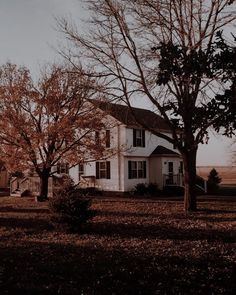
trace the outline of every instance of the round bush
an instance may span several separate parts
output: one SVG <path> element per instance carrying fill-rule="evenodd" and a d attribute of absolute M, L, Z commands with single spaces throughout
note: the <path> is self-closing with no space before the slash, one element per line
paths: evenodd
<path fill-rule="evenodd" d="M 49 208 L 51 215 L 51 220 L 55 227 L 63 230 L 76 231 L 80 230 L 87 222 L 89 220 L 93 218 L 96 214 L 95 210 L 90 209 L 92 203 L 91 199 L 81 196 L 78 191 L 67 187 L 67 189 L 59 190 L 55 196 L 49 200 Z"/>

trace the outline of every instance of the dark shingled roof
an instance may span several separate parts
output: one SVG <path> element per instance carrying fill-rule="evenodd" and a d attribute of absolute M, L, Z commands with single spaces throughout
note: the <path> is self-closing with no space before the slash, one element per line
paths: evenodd
<path fill-rule="evenodd" d="M 177 156 L 175 157 L 179 156 L 177 157 L 181 156 L 177 153 L 163 146 L 159 145 L 160 146 L 157 146 L 155 150 L 151 153 L 151 156 L 165 156 L 163 155 L 172 156 Z"/>
<path fill-rule="evenodd" d="M 115 118 L 122 123 L 128 126 L 129 127 L 140 127 L 140 126 L 136 121 L 131 111 L 128 106 L 119 104 L 110 103 L 110 102 L 94 100 L 90 100 L 94 105 L 98 107 L 105 112 Z M 135 115 L 139 120 L 144 122 L 144 124 L 150 127 L 159 131 L 170 131 L 170 130 L 167 124 L 164 119 L 160 116 L 151 111 L 146 109 L 136 108 L 132 108 L 135 114 Z"/>

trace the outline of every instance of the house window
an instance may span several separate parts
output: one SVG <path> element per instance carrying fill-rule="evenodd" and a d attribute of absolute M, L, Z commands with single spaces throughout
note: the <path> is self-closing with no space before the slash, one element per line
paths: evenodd
<path fill-rule="evenodd" d="M 173 162 L 168 162 L 168 178 L 167 182 L 169 185 L 174 184 L 174 169 Z"/>
<path fill-rule="evenodd" d="M 184 171 L 183 166 L 183 161 L 180 161 L 179 173 L 182 174 L 183 174 L 183 169 Z"/>
<path fill-rule="evenodd" d="M 68 163 L 59 162 L 58 164 L 57 162 L 57 174 L 68 174 L 69 172 L 69 168 Z"/>
<path fill-rule="evenodd" d="M 145 130 L 141 129 L 133 129 L 133 146 L 136 147 L 145 147 Z"/>
<path fill-rule="evenodd" d="M 128 161 L 128 175 L 129 179 L 135 179 L 146 178 L 146 161 Z"/>
<path fill-rule="evenodd" d="M 99 179 L 109 179 L 111 178 L 110 171 L 110 161 L 104 161 L 100 162 L 96 162 L 96 178 Z"/>
<path fill-rule="evenodd" d="M 96 131 L 95 134 L 95 144 L 98 146 L 100 146 L 100 135 L 99 131 Z"/>
<path fill-rule="evenodd" d="M 84 164 L 79 164 L 78 167 L 78 174 L 79 182 L 81 180 L 81 176 L 84 175 Z"/>
<path fill-rule="evenodd" d="M 98 146 L 102 145 L 101 144 L 101 143 L 105 145 L 107 148 L 110 147 L 110 130 L 106 130 L 104 135 L 104 133 L 102 134 L 101 135 L 99 131 L 97 131 L 95 133 L 95 144 Z"/>
<path fill-rule="evenodd" d="M 106 130 L 106 134 L 105 141 L 106 147 L 109 148 L 110 146 L 110 130 Z"/>

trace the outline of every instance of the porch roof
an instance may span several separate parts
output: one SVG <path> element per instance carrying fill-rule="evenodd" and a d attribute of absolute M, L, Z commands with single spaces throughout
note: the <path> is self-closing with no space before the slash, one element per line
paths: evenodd
<path fill-rule="evenodd" d="M 151 154 L 150 156 L 153 157 L 161 157 L 165 156 L 172 157 L 180 157 L 180 154 L 177 153 L 163 146 L 160 145 L 159 144 Z"/>

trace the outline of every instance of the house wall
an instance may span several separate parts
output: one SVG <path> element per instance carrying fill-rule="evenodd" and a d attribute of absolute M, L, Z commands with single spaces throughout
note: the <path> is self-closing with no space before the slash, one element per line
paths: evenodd
<path fill-rule="evenodd" d="M 77 184 L 79 182 L 78 175 L 78 167 L 76 164 L 76 166 L 69 169 L 69 176 L 71 177 L 75 184 Z"/>
<path fill-rule="evenodd" d="M 165 162 L 169 160 L 174 162 L 174 173 L 177 174 L 179 170 L 179 157 L 175 160 L 166 158 L 161 159 L 151 160 L 149 157 L 158 145 L 162 145 L 171 150 L 178 152 L 173 147 L 173 145 L 166 140 L 156 136 L 147 131 L 145 133 L 145 147 L 133 147 L 133 128 L 126 128 L 126 126 L 120 123 L 110 116 L 106 116 L 104 120 L 106 120 L 110 123 L 106 126 L 110 127 L 111 143 L 111 147 L 115 153 L 114 157 L 109 158 L 111 171 L 111 179 L 96 179 L 96 163 L 92 162 L 85 164 L 84 171 L 84 176 L 94 176 L 90 179 L 85 177 L 85 181 L 81 181 L 81 186 L 94 186 L 101 190 L 112 191 L 118 191 L 122 192 L 131 190 L 139 183 L 151 183 L 149 182 L 157 183 L 160 188 L 162 188 L 163 180 L 162 175 L 167 173 Z M 146 179 L 128 179 L 128 160 L 137 161 L 146 161 Z M 72 177 L 75 183 L 79 183 L 78 174 L 78 165 L 69 171 L 70 176 Z M 148 176 L 151 175 L 151 178 Z"/>
<path fill-rule="evenodd" d="M 1 172 L 0 170 L 0 188 L 5 188 L 9 187 L 9 182 L 8 184 L 9 177 L 8 172 L 6 170 L 2 170 Z"/>
<path fill-rule="evenodd" d="M 145 133 L 145 147 L 133 147 L 133 129 L 127 127 L 124 132 L 125 132 L 125 140 L 123 144 L 125 143 L 126 149 L 123 154 L 124 156 L 123 174 L 124 176 L 123 178 L 124 182 L 123 191 L 129 191 L 133 189 L 139 183 L 146 183 L 144 184 L 152 183 L 156 183 L 160 189 L 163 187 L 163 174 L 167 174 L 168 170 L 168 165 L 166 164 L 169 160 L 173 162 L 174 174 L 179 174 L 180 158 L 166 157 L 158 157 L 148 158 L 158 145 L 161 145 L 173 151 L 177 152 L 177 150 L 173 148 L 173 144 L 164 139 L 158 137 L 154 135 L 147 131 Z M 145 179 L 128 179 L 128 160 L 137 161 L 146 161 L 147 174 Z"/>
<path fill-rule="evenodd" d="M 40 178 L 37 176 L 30 176 L 32 177 L 28 177 L 26 181 L 24 183 L 20 184 L 19 189 L 23 192 L 26 190 L 30 190 L 31 192 L 34 196 L 39 196 L 40 192 Z M 49 177 L 48 182 L 48 197 L 52 197 L 53 195 L 53 184 L 52 177 Z"/>
<path fill-rule="evenodd" d="M 149 172 L 150 178 L 150 183 L 152 183 L 157 184 L 160 189 L 163 187 L 163 162 L 161 157 L 152 157 L 154 158 L 150 158 Z"/>
<path fill-rule="evenodd" d="M 126 143 L 126 130 L 124 125 L 119 124 L 110 117 L 109 127 L 113 126 L 110 130 L 110 147 L 112 151 L 113 156 L 107 159 L 110 163 L 111 173 L 111 179 L 96 179 L 96 162 L 92 161 L 84 164 L 84 176 L 88 176 L 81 180 L 81 186 L 84 187 L 94 186 L 101 190 L 112 191 L 124 191 L 124 176 L 123 178 L 124 166 L 123 151 L 126 150 L 125 141 Z M 69 174 L 75 183 L 79 183 L 78 170 L 78 165 L 69 170 Z M 89 176 L 93 176 L 90 179 Z M 95 183 L 93 182 L 95 178 Z"/>
<path fill-rule="evenodd" d="M 181 158 L 167 157 L 162 157 L 162 168 L 163 174 L 168 174 L 168 162 L 173 162 L 173 174 L 179 174 L 180 162 L 182 161 Z"/>
<path fill-rule="evenodd" d="M 13 178 L 10 183 L 10 188 L 11 194 L 14 194 L 16 190 L 19 190 L 19 193 L 23 193 L 25 190 L 29 190 L 32 194 L 34 196 L 38 196 L 40 193 L 40 178 L 37 176 L 30 176 L 23 179 L 17 178 Z M 52 177 L 49 177 L 48 184 L 48 197 L 52 197 L 53 195 L 53 182 Z"/>
<path fill-rule="evenodd" d="M 176 152 L 177 152 L 177 150 L 173 148 L 173 144 L 164 139 L 161 138 L 154 135 L 148 131 L 145 131 L 145 147 L 133 147 L 133 129 L 129 128 L 126 128 L 126 136 L 124 144 L 126 145 L 127 149 L 124 155 L 129 156 L 136 156 L 149 157 L 158 145 L 161 145 L 167 148 Z M 162 134 L 169 135 L 168 133 L 164 133 Z"/>
<path fill-rule="evenodd" d="M 123 191 L 130 191 L 134 189 L 137 184 L 141 183 L 148 184 L 149 182 L 149 159 L 145 157 L 127 157 L 123 158 L 123 168 L 124 168 L 123 172 L 123 176 L 124 182 Z M 130 179 L 128 177 L 128 161 L 131 161 L 129 160 L 136 161 L 146 161 L 146 178 Z"/>

